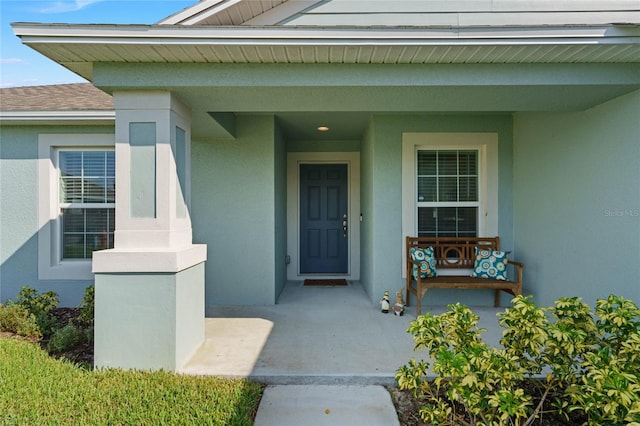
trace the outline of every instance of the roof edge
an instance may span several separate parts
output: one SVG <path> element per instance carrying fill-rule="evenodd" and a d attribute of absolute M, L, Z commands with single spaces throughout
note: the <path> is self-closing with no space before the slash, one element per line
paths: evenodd
<path fill-rule="evenodd" d="M 87 124 L 110 124 L 114 123 L 116 118 L 115 109 L 110 110 L 66 110 L 62 111 L 50 110 L 42 110 L 38 111 L 34 110 L 4 111 L 0 110 L 0 125 L 45 124 L 74 124 L 78 123 Z"/>
<path fill-rule="evenodd" d="M 292 27 L 260 26 L 219 27 L 201 26 L 179 27 L 162 25 L 60 24 L 25 23 L 11 23 L 15 35 L 26 41 L 44 43 L 74 42 L 79 43 L 102 42 L 115 44 L 148 42 L 154 40 L 164 43 L 211 41 L 217 40 L 229 43 L 235 40 L 262 44 L 276 41 L 282 44 L 293 43 L 349 43 L 361 41 L 387 44 L 397 42 L 450 39 L 455 40 L 473 39 L 494 40 L 565 39 L 620 39 L 634 44 L 640 42 L 640 24 L 630 24 L 542 26 L 417 27 Z"/>

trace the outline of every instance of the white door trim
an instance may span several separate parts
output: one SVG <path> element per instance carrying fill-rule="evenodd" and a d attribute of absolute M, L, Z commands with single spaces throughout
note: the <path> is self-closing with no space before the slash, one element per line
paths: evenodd
<path fill-rule="evenodd" d="M 322 275 L 323 278 L 344 278 L 358 281 L 360 277 L 360 152 L 290 152 L 287 157 L 287 253 L 290 258 L 290 262 L 287 269 L 287 280 L 292 281 L 298 281 L 319 276 L 315 274 L 311 275 L 300 274 L 299 269 L 299 173 L 299 164 L 319 164 L 323 163 L 330 164 L 347 164 L 348 174 L 348 205 L 349 227 L 349 266 L 347 274 L 331 275 Z"/>

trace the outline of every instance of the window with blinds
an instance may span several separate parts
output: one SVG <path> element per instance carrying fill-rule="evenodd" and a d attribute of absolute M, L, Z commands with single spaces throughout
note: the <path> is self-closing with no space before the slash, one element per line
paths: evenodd
<path fill-rule="evenodd" d="M 417 208 L 418 236 L 454 236 L 458 237 L 471 236 L 477 236 L 478 230 L 478 213 L 480 204 L 479 195 L 478 150 L 418 150 L 417 155 Z"/>
<path fill-rule="evenodd" d="M 115 154 L 113 150 L 60 150 L 59 155 L 60 196 L 61 228 L 61 253 L 62 259 L 91 259 L 93 251 L 113 248 L 113 238 L 115 226 Z"/>

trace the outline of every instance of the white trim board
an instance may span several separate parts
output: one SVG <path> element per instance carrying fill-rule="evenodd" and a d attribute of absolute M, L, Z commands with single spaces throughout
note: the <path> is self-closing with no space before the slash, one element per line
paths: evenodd
<path fill-rule="evenodd" d="M 333 153 L 319 152 L 290 152 L 287 157 L 287 255 L 291 257 L 287 270 L 287 281 L 299 281 L 308 278 L 343 278 L 356 281 L 360 279 L 360 152 L 337 152 Z M 348 204 L 349 230 L 349 270 L 348 274 L 332 275 L 320 275 L 316 274 L 306 275 L 299 273 L 299 169 L 300 164 L 348 164 Z"/>

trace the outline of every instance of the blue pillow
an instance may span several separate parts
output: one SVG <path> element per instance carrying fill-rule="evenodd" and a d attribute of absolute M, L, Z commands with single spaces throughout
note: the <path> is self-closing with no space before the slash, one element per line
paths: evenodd
<path fill-rule="evenodd" d="M 473 277 L 487 278 L 501 280 L 506 280 L 506 272 L 508 261 L 508 252 L 498 251 L 494 251 L 487 249 L 483 249 L 476 247 L 475 252 L 475 261 L 473 273 Z"/>
<path fill-rule="evenodd" d="M 424 248 L 411 247 L 409 251 L 412 260 L 419 263 L 420 278 L 437 277 L 436 264 L 436 260 L 434 256 L 434 251 L 432 247 Z M 418 265 L 413 264 L 413 277 L 417 280 Z"/>

